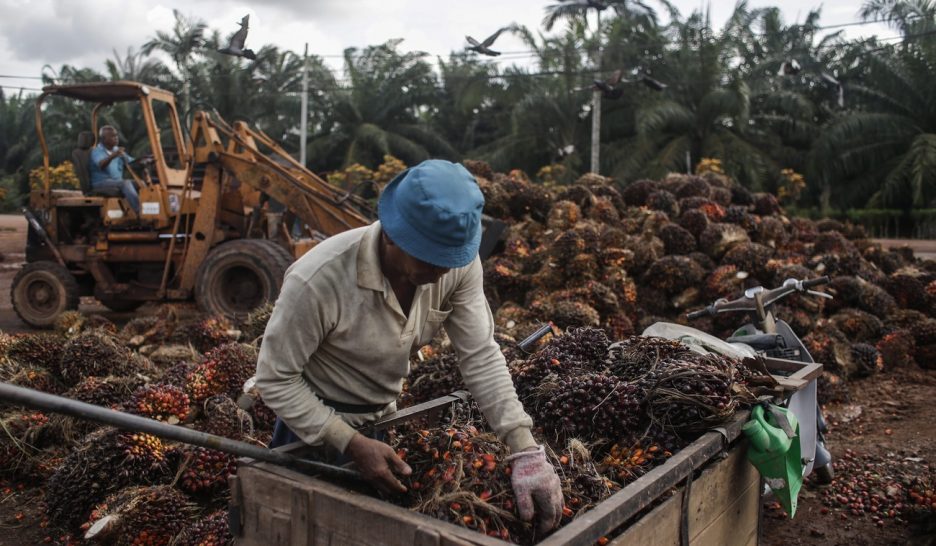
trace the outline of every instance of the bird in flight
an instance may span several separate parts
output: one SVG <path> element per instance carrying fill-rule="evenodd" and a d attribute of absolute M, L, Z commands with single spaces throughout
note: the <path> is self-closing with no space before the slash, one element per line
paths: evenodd
<path fill-rule="evenodd" d="M 623 72 L 619 69 L 612 73 L 611 77 L 606 80 L 594 80 L 592 88 L 596 91 L 600 91 L 602 94 L 602 98 L 610 100 L 616 100 L 622 97 L 623 91 L 624 90 L 616 86 L 621 82 Z"/>
<path fill-rule="evenodd" d="M 249 14 L 243 17 L 239 24 L 241 28 L 232 36 L 227 47 L 217 50 L 221 53 L 234 56 L 244 57 L 254 61 L 257 55 L 250 49 L 245 49 L 245 43 L 248 32 L 248 28 Z"/>
<path fill-rule="evenodd" d="M 503 31 L 513 29 L 513 26 L 507 26 L 499 29 L 493 34 L 489 36 L 483 41 L 479 42 L 471 36 L 466 36 L 466 39 L 470 45 L 467 49 L 488 56 L 497 56 L 501 54 L 500 52 L 489 49 Z"/>

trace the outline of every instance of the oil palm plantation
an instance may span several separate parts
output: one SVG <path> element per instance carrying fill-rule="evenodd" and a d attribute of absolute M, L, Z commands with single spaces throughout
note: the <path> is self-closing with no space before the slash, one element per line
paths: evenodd
<path fill-rule="evenodd" d="M 663 94 L 646 98 L 636 113 L 637 136 L 627 154 L 616 161 L 613 173 L 625 179 L 648 176 L 658 177 L 670 172 L 688 171 L 703 157 L 720 158 L 730 174 L 754 190 L 767 188 L 776 169 L 769 157 L 751 142 L 749 133 L 751 100 L 750 88 L 741 77 L 728 71 L 734 53 L 732 47 L 732 26 L 749 16 L 742 2 L 721 34 L 713 32 L 707 15 L 697 12 L 684 21 L 674 22 L 672 26 L 674 48 L 667 51 L 664 58 L 654 69 L 655 76 L 670 85 Z"/>
<path fill-rule="evenodd" d="M 180 11 L 173 9 L 174 23 L 171 32 L 157 31 L 156 36 L 145 43 L 142 48 L 143 54 L 150 55 L 156 51 L 161 51 L 169 55 L 175 66 L 177 79 L 181 90 L 183 115 L 187 117 L 190 113 L 191 105 L 190 87 L 192 78 L 191 67 L 195 55 L 201 51 L 204 44 L 204 35 L 208 27 L 204 22 L 186 17 Z"/>
<path fill-rule="evenodd" d="M 351 48 L 345 51 L 345 76 L 347 84 L 326 89 L 331 101 L 331 109 L 318 134 L 310 143 L 308 158 L 317 169 L 328 169 L 358 163 L 371 167 L 377 166 L 388 153 L 411 165 L 429 157 L 456 158 L 456 152 L 440 133 L 431 126 L 429 114 L 437 97 L 436 82 L 431 66 L 424 60 L 424 52 L 398 52 L 399 39 L 381 45 L 368 47 L 361 51 Z"/>

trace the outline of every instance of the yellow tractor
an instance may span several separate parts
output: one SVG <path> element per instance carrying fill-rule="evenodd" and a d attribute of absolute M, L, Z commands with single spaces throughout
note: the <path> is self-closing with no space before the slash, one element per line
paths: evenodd
<path fill-rule="evenodd" d="M 26 263 L 17 274 L 11 287 L 11 301 L 21 320 L 34 327 L 49 327 L 62 312 L 77 308 L 80 296 L 94 296 L 110 309 L 128 312 L 149 301 L 182 301 L 194 299 L 203 311 L 238 318 L 278 295 L 285 270 L 292 261 L 325 237 L 370 223 L 375 215 L 365 199 L 328 184 L 285 152 L 272 138 L 240 121 L 228 126 L 219 116 L 197 111 L 188 136 L 184 135 L 172 93 L 137 82 L 117 81 L 45 87 L 36 102 L 36 125 L 44 161 L 44 187 L 32 190 L 25 214 L 29 222 Z M 99 128 L 99 113 L 120 102 L 140 109 L 149 145 L 146 160 L 133 162 L 127 168 L 139 190 L 141 206 L 138 214 L 119 193 L 95 193 L 88 182 L 89 155 Z M 82 185 L 81 191 L 50 188 L 49 152 L 42 126 L 43 104 L 49 97 L 93 103 L 88 129 L 80 133 L 72 161 Z"/>

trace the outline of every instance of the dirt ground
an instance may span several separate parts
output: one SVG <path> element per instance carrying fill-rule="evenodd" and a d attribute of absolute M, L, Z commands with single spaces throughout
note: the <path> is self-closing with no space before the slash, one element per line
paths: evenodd
<path fill-rule="evenodd" d="M 891 461 L 897 466 L 913 460 L 915 468 L 928 467 L 931 473 L 936 472 L 936 413 L 933 403 L 936 398 L 936 371 L 914 370 L 889 370 L 876 376 L 849 384 L 851 396 L 848 403 L 826 407 L 830 429 L 827 440 L 834 457 L 839 460 L 848 452 L 850 458 Z M 798 544 L 838 546 L 898 544 L 929 545 L 936 544 L 936 529 L 922 534 L 920 522 L 913 523 L 896 518 L 886 518 L 880 526 L 867 514 L 855 515 L 840 507 L 829 506 L 824 487 L 806 483 L 802 491 L 795 519 L 790 520 L 771 502 L 765 501 L 761 543 L 770 546 L 785 546 Z M 46 527 L 40 491 L 29 483 L 0 482 L 0 546 L 18 546 L 36 544 L 67 544 L 68 539 Z M 9 295 L 10 285 L 24 258 L 26 221 L 19 215 L 0 215 L 0 330 L 7 332 L 27 331 L 28 327 L 20 321 L 11 307 Z M 920 255 L 936 258 L 936 242 L 881 240 L 886 248 L 912 243 Z M 109 312 L 92 299 L 83 299 L 81 311 L 103 312 L 113 320 L 121 322 L 134 315 Z M 837 471 L 837 481 L 854 479 L 854 470 L 844 468 Z M 932 528 L 936 528 L 936 522 L 929 522 Z"/>
<path fill-rule="evenodd" d="M 884 461 L 886 467 L 899 468 L 913 462 L 913 468 L 929 467 L 931 477 L 936 465 L 936 410 L 932 407 L 936 396 L 936 371 L 915 369 L 891 371 L 849 384 L 850 402 L 826 406 L 830 430 L 827 440 L 834 458 L 841 459 L 849 449 L 852 456 L 863 461 Z M 926 522 L 901 521 L 896 518 L 885 518 L 880 526 L 873 521 L 871 513 L 856 515 L 834 503 L 830 506 L 822 492 L 829 488 L 836 489 L 839 482 L 862 478 L 843 462 L 836 471 L 836 481 L 830 487 L 807 484 L 801 492 L 798 510 L 793 521 L 785 518 L 782 511 L 765 502 L 762 543 L 768 546 L 785 546 L 793 544 L 826 545 L 903 544 L 926 545 L 936 544 L 936 521 L 929 521 L 929 531 L 924 531 Z"/>

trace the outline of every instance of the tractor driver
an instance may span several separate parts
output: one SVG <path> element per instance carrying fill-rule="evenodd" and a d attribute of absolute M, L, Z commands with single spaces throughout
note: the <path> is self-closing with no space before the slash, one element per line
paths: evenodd
<path fill-rule="evenodd" d="M 511 450 L 512 484 L 521 518 L 531 521 L 537 511 L 540 531 L 552 529 L 561 519 L 563 504 L 560 479 L 531 434 L 532 421 L 519 402 L 503 355 L 493 337 L 494 322 L 483 291 L 481 262 L 478 253 L 481 235 L 480 220 L 484 199 L 475 180 L 463 166 L 441 160 L 428 160 L 399 174 L 384 190 L 378 202 L 378 222 L 338 234 L 318 244 L 289 268 L 265 332 L 257 364 L 256 385 L 264 401 L 278 416 L 271 448 L 295 441 L 332 448 L 354 462 L 363 475 L 383 491 L 402 492 L 406 489 L 396 476 L 412 474 L 409 466 L 385 443 L 355 430 L 394 411 L 413 349 L 429 342 L 443 324 L 460 360 L 460 374 L 491 426 Z"/>
<path fill-rule="evenodd" d="M 123 196 L 134 210 L 139 214 L 140 210 L 140 202 L 138 192 L 132 180 L 124 179 L 124 167 L 134 159 L 126 152 L 124 147 L 118 147 L 119 140 L 117 131 L 113 126 L 105 125 L 100 128 L 98 143 L 92 150 L 90 156 L 90 180 L 92 190 L 119 188 Z"/>

